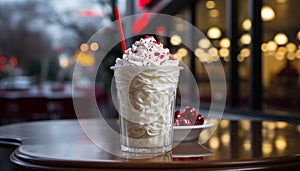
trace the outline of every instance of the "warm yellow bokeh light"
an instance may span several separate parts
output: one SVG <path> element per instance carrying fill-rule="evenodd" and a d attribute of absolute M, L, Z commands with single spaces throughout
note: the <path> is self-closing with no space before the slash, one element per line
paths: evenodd
<path fill-rule="evenodd" d="M 262 151 L 264 155 L 268 155 L 272 153 L 273 149 L 273 147 L 271 143 L 272 142 L 266 141 L 264 141 L 262 145 Z"/>
<path fill-rule="evenodd" d="M 285 122 L 281 122 L 279 121 L 275 123 L 277 128 L 282 129 L 286 127 L 287 127 L 288 124 Z"/>
<path fill-rule="evenodd" d="M 264 122 L 263 123 L 263 127 L 264 127 L 271 130 L 275 129 L 276 126 L 275 123 L 266 121 Z"/>
<path fill-rule="evenodd" d="M 267 43 L 263 43 L 261 46 L 261 50 L 264 52 L 267 52 L 268 51 L 268 47 Z"/>
<path fill-rule="evenodd" d="M 285 46 L 288 52 L 294 52 L 297 48 L 295 44 L 291 42 L 289 43 Z"/>
<path fill-rule="evenodd" d="M 215 8 L 215 4 L 216 5 L 214 1 L 213 0 L 209 0 L 206 2 L 206 6 L 208 9 L 212 9 Z"/>
<path fill-rule="evenodd" d="M 209 143 L 210 148 L 214 149 L 214 150 L 219 148 L 220 144 L 220 143 L 219 139 L 215 136 L 214 136 L 210 138 Z"/>
<path fill-rule="evenodd" d="M 209 15 L 214 18 L 219 16 L 219 12 L 220 14 L 219 10 L 215 9 L 213 9 L 209 11 Z"/>
<path fill-rule="evenodd" d="M 204 49 L 208 49 L 210 46 L 210 41 L 208 39 L 204 38 L 203 38 L 199 40 L 198 45 L 200 47 Z"/>
<path fill-rule="evenodd" d="M 288 42 L 288 38 L 285 33 L 277 33 L 274 38 L 274 41 L 279 45 L 284 45 Z"/>
<path fill-rule="evenodd" d="M 225 146 L 228 146 L 230 142 L 230 138 L 229 133 L 224 133 L 221 137 L 222 144 Z"/>
<path fill-rule="evenodd" d="M 197 57 L 199 57 L 204 53 L 206 52 L 204 50 L 200 48 L 196 48 L 194 52 Z"/>
<path fill-rule="evenodd" d="M 291 52 L 288 52 L 286 55 L 287 59 L 290 60 L 294 60 L 296 58 L 295 53 Z"/>
<path fill-rule="evenodd" d="M 285 47 L 279 47 L 277 50 L 277 52 L 283 55 L 285 55 L 287 51 Z"/>
<path fill-rule="evenodd" d="M 90 53 L 80 52 L 76 52 L 75 57 L 76 57 L 76 61 L 80 64 L 84 66 L 90 66 L 94 64 L 95 63 L 95 59 L 94 59 L 93 55 L 89 54 Z"/>
<path fill-rule="evenodd" d="M 222 57 L 226 57 L 229 56 L 230 52 L 229 49 L 225 48 L 221 48 L 219 51 L 219 55 Z"/>
<path fill-rule="evenodd" d="M 261 17 L 263 21 L 272 21 L 275 17 L 275 13 L 272 7 L 268 6 L 266 6 L 266 5 L 262 7 L 261 12 Z"/>
<path fill-rule="evenodd" d="M 241 43 L 245 45 L 249 45 L 251 42 L 251 37 L 249 33 L 246 33 L 242 35 L 240 39 Z"/>
<path fill-rule="evenodd" d="M 179 53 L 182 57 L 183 55 L 183 57 L 188 55 L 188 51 L 184 48 L 179 48 L 181 49 L 178 49 L 177 53 Z"/>
<path fill-rule="evenodd" d="M 249 140 L 245 140 L 243 146 L 243 147 L 246 151 L 250 151 L 251 147 L 251 144 Z"/>
<path fill-rule="evenodd" d="M 230 40 L 227 38 L 222 38 L 219 43 L 220 43 L 220 47 L 223 48 L 229 48 L 230 46 Z"/>
<path fill-rule="evenodd" d="M 250 19 L 245 19 L 242 24 L 242 26 L 245 31 L 249 31 L 251 28 L 252 24 Z"/>
<path fill-rule="evenodd" d="M 276 51 L 277 47 L 277 45 L 274 41 L 270 41 L 267 43 L 268 49 L 268 51 Z"/>
<path fill-rule="evenodd" d="M 282 151 L 286 149 L 287 145 L 287 144 L 286 140 L 284 136 L 278 136 L 275 141 L 275 147 L 280 151 Z"/>
<path fill-rule="evenodd" d="M 99 44 L 97 42 L 93 42 L 92 44 L 91 42 L 90 49 L 93 51 L 97 51 L 99 48 Z"/>
<path fill-rule="evenodd" d="M 242 50 L 241 48 L 240 55 L 244 57 L 249 57 L 251 53 L 249 48 L 243 48 Z"/>
<path fill-rule="evenodd" d="M 239 122 L 239 126 L 245 131 L 249 131 L 250 129 L 250 122 L 246 120 L 242 120 Z"/>
<path fill-rule="evenodd" d="M 222 120 L 220 123 L 220 127 L 223 128 L 227 128 L 229 125 L 229 121 L 227 120 Z"/>
<path fill-rule="evenodd" d="M 217 49 L 213 47 L 209 49 L 208 52 L 210 55 L 216 57 L 214 56 L 218 56 L 218 49 Z"/>
<path fill-rule="evenodd" d="M 175 46 L 180 45 L 182 42 L 182 38 L 178 35 L 173 35 L 172 37 L 171 35 L 170 42 L 171 44 Z"/>
<path fill-rule="evenodd" d="M 211 27 L 207 32 L 207 36 L 212 39 L 217 39 L 221 37 L 222 35 L 222 34 L 221 30 L 217 27 Z"/>

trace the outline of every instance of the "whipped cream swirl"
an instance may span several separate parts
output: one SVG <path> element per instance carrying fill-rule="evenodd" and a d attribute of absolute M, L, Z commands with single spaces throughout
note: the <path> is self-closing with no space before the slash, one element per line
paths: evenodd
<path fill-rule="evenodd" d="M 179 65 L 179 61 L 174 57 L 173 57 L 168 48 L 165 48 L 162 43 L 159 42 L 155 40 L 152 36 L 148 36 L 148 37 L 140 39 L 140 40 L 135 42 L 132 46 L 132 47 L 127 49 L 124 53 L 122 57 L 122 59 L 117 57 L 116 61 L 116 65 L 114 66 L 177 66 Z"/>

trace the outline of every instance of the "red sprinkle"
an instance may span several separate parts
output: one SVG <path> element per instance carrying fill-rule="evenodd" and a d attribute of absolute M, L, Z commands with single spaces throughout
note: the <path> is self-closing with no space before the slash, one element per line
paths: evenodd
<path fill-rule="evenodd" d="M 172 56 L 171 57 L 170 55 L 169 60 L 175 60 L 177 59 Z"/>
<path fill-rule="evenodd" d="M 164 60 L 160 62 L 160 66 L 161 65 L 165 62 L 167 61 L 165 60 Z"/>
<path fill-rule="evenodd" d="M 161 54 L 159 52 L 155 52 L 154 54 L 155 56 L 159 56 Z"/>
<path fill-rule="evenodd" d="M 162 42 L 154 41 L 154 43 L 160 45 L 161 43 Z"/>
<path fill-rule="evenodd" d="M 164 56 L 165 55 L 160 55 L 160 58 L 163 58 Z"/>

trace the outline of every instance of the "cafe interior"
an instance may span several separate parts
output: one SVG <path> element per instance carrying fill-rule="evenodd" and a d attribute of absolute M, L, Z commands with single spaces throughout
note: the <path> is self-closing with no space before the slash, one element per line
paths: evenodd
<path fill-rule="evenodd" d="M 155 163 L 152 169 L 164 162 L 168 166 L 189 169 L 196 167 L 210 167 L 215 162 L 224 161 L 224 171 L 231 167 L 245 169 L 273 169 L 300 168 L 300 85 L 300 23 L 299 0 L 187 0 L 183 1 L 175 0 L 60 0 L 42 1 L 28 0 L 0 0 L 0 170 L 43 170 L 42 163 L 26 160 L 14 150 L 22 145 L 5 145 L 6 137 L 12 138 L 16 135 L 27 135 L 24 130 L 14 130 L 22 124 L 59 122 L 93 118 L 101 112 L 103 119 L 118 120 L 118 111 L 115 106 L 113 77 L 114 71 L 110 69 L 117 57 L 123 56 L 114 7 L 118 7 L 122 23 L 127 47 L 145 35 L 152 35 L 167 47 L 193 79 L 192 83 L 183 79 L 179 81 L 180 86 L 176 98 L 175 109 L 182 110 L 184 106 L 194 106 L 198 112 L 207 117 L 215 106 L 220 113 L 217 117 L 216 128 L 202 145 L 211 150 L 213 155 L 185 159 L 173 157 L 146 161 Z M 162 23 L 155 14 L 173 17 L 171 24 Z M 129 162 L 127 167 L 143 167 L 131 165 L 132 161 L 111 157 L 112 162 Z M 235 160 L 253 162 L 255 166 L 244 164 L 234 165 Z M 96 159 L 86 169 L 100 169 Z M 57 170 L 69 168 L 76 171 L 75 166 L 61 164 Z M 84 169 L 87 159 L 80 162 L 77 167 Z M 55 164 L 49 165 L 43 169 L 55 170 Z M 131 22 L 126 22 L 129 16 L 134 16 Z M 75 108 L 79 101 L 82 107 Z M 101 32 L 104 36 L 94 36 Z M 202 36 L 194 36 L 200 31 Z M 109 49 L 104 55 L 103 49 Z M 109 44 L 115 44 L 112 48 Z M 112 168 L 118 167 L 108 165 Z"/>

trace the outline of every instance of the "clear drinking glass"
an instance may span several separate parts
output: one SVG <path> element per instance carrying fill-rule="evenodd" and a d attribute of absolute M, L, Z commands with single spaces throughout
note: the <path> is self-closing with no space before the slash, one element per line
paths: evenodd
<path fill-rule="evenodd" d="M 176 95 L 176 91 L 181 67 L 175 66 L 122 66 L 118 67 L 113 67 L 116 84 L 118 100 L 118 108 L 120 124 L 121 151 L 140 153 L 161 153 L 169 151 L 172 149 L 173 137 L 173 118 Z"/>

